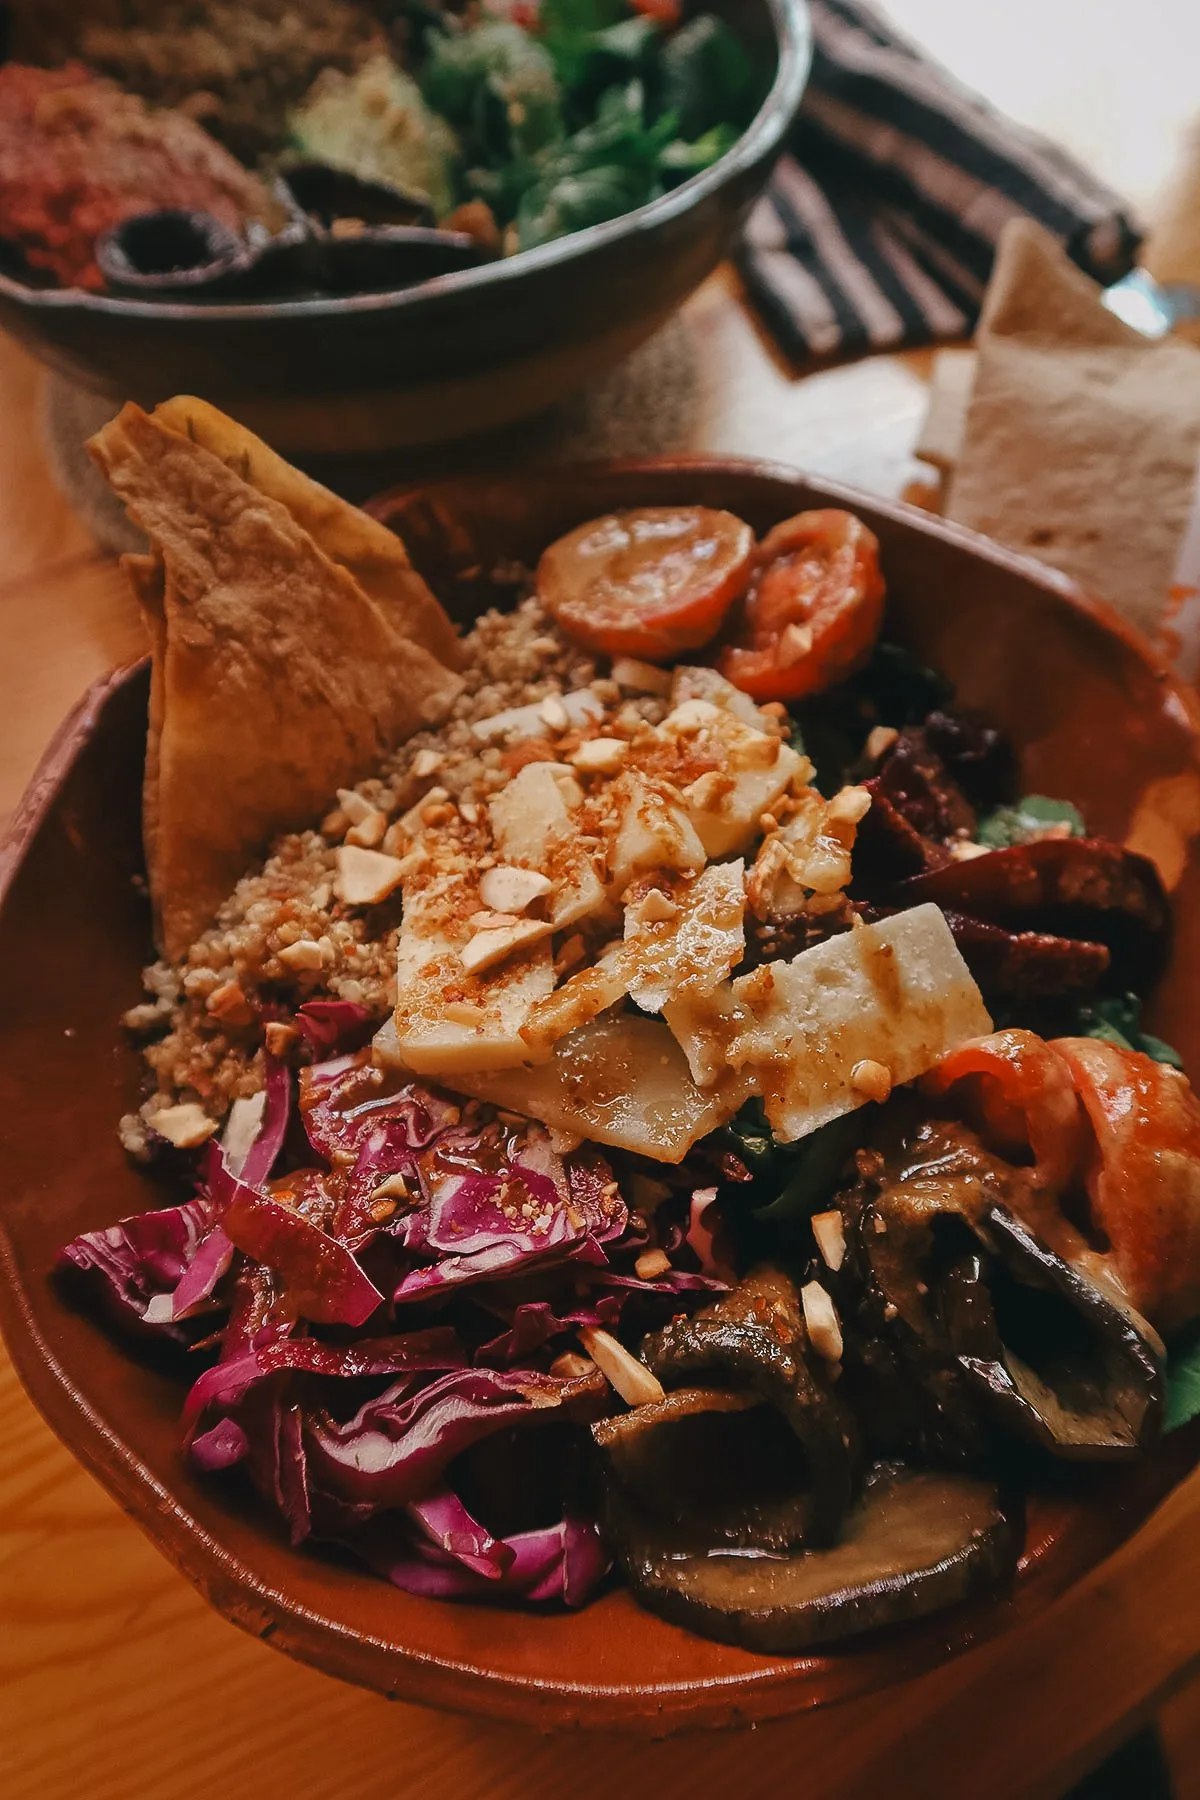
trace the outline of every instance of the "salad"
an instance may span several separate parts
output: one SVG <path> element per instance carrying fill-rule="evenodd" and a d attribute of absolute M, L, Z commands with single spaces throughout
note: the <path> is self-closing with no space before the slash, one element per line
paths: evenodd
<path fill-rule="evenodd" d="M 457 642 L 396 538 L 299 475 L 210 407 L 177 399 L 150 416 L 127 407 L 93 449 L 154 548 L 133 573 L 157 637 L 147 795 L 147 866 L 162 951 L 127 1022 L 145 1044 L 148 1096 L 121 1124 L 127 1149 L 175 1192 L 64 1247 L 59 1273 L 97 1313 L 181 1372 L 181 1456 L 229 1492 L 250 1490 L 298 1548 L 334 1547 L 413 1594 L 527 1606 L 581 1606 L 613 1581 L 683 1627 L 764 1652 L 798 1651 L 949 1607 L 1012 1578 L 1022 1547 L 1024 1497 L 1052 1480 L 1055 1465 L 1135 1461 L 1193 1408 L 1186 1333 L 1200 1311 L 1200 1106 L 1172 1051 L 1142 1027 L 1140 1006 L 1166 962 L 1169 906 L 1153 863 L 1089 832 L 1070 803 L 1024 793 L 1010 741 L 887 637 L 886 576 L 868 527 L 845 511 L 804 512 L 759 537 L 736 515 L 705 507 L 643 507 L 587 522 L 546 548 L 534 572 L 507 571 L 525 597 Z M 407 631 L 371 653 L 386 675 L 426 657 L 444 673 L 387 720 L 373 773 L 326 728 L 308 733 L 332 804 L 318 824 L 297 823 L 293 745 L 275 746 L 269 686 L 314 709 L 362 671 L 335 602 Z M 231 668 L 259 695 L 254 769 L 227 786 L 219 765 Z M 271 608 L 284 607 L 325 682 L 280 655 Z M 247 865 L 272 820 L 274 848 L 217 902 L 212 872 Z M 208 767 L 214 805 L 176 772 Z"/>
<path fill-rule="evenodd" d="M 168 9 L 126 31 L 28 22 L 17 42 L 31 59 L 0 65 L 0 253 L 30 279 L 98 289 L 272 292 L 295 286 L 390 286 L 543 244 L 644 205 L 720 159 L 749 125 L 768 91 L 770 75 L 721 17 L 701 10 L 686 17 L 676 0 L 500 0 L 486 6 L 370 5 L 364 1 L 327 17 L 279 18 L 279 7 Z"/>

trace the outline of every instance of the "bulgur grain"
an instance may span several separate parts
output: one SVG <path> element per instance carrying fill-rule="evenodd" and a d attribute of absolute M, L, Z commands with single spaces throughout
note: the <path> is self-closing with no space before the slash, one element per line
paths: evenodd
<path fill-rule="evenodd" d="M 287 1019 L 305 1001 L 322 996 L 354 1001 L 381 1023 L 394 1004 L 399 895 L 374 907 L 349 908 L 335 898 L 336 850 L 354 824 L 353 813 L 397 814 L 444 799 L 473 807 L 508 780 L 501 746 L 481 746 L 470 725 L 505 710 L 542 702 L 595 682 L 595 663 L 566 640 L 532 597 L 507 614 L 486 613 L 465 641 L 464 690 L 442 728 L 417 733 L 376 773 L 355 786 L 354 799 L 329 811 L 319 828 L 288 834 L 276 841 L 263 865 L 240 881 L 211 926 L 189 950 L 180 967 L 159 961 L 143 972 L 148 1001 L 125 1016 L 135 1034 L 161 1033 L 142 1050 L 154 1089 L 141 1111 L 121 1120 L 121 1141 L 136 1158 L 148 1155 L 147 1115 L 169 1103 L 197 1102 L 216 1120 L 223 1118 L 235 1098 L 255 1094 L 263 1086 L 261 1043 L 270 1013 L 272 1048 L 297 1060 L 307 1053 Z M 238 989 L 250 1022 L 244 1026 L 207 1009 L 211 998 Z M 631 705 L 632 721 L 664 716 L 663 702 L 651 699 Z M 398 819 L 382 838 L 387 852 L 406 836 Z"/>

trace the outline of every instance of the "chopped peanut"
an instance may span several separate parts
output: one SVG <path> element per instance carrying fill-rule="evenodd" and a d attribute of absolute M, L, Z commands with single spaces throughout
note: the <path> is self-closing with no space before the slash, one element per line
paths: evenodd
<path fill-rule="evenodd" d="M 523 914 L 534 900 L 548 894 L 552 885 L 551 881 L 538 871 L 503 865 L 499 865 L 485 872 L 479 882 L 480 896 L 486 906 L 497 913 Z"/>
<path fill-rule="evenodd" d="M 829 1363 L 840 1363 L 843 1352 L 843 1340 L 837 1313 L 830 1296 L 819 1282 L 811 1281 L 801 1288 L 801 1300 L 807 1332 L 813 1349 Z"/>
<path fill-rule="evenodd" d="M 403 864 L 400 859 L 375 850 L 345 844 L 336 851 L 337 871 L 335 885 L 338 898 L 346 905 L 358 907 L 377 904 L 388 897 L 403 881 Z"/>
<path fill-rule="evenodd" d="M 278 953 L 279 960 L 292 972 L 311 972 L 321 970 L 325 965 L 325 957 L 319 943 L 311 939 L 302 938 L 292 945 L 282 948 Z"/>
<path fill-rule="evenodd" d="M 893 1085 L 891 1071 L 883 1064 L 871 1059 L 865 1059 L 854 1065 L 851 1074 L 851 1085 L 854 1091 L 871 1100 L 882 1103 L 889 1097 Z"/>
<path fill-rule="evenodd" d="M 653 1249 L 642 1253 L 636 1260 L 634 1267 L 638 1279 L 650 1281 L 670 1272 L 672 1266 L 669 1258 L 662 1249 Z"/>
<path fill-rule="evenodd" d="M 813 1216 L 811 1223 L 818 1250 L 829 1269 L 836 1273 L 841 1267 L 844 1260 L 846 1248 L 843 1219 L 840 1211 L 834 1209 Z"/>
<path fill-rule="evenodd" d="M 598 737 L 582 743 L 570 758 L 572 764 L 579 772 L 587 774 L 611 774 L 617 772 L 625 758 L 629 747 L 623 739 L 611 737 Z"/>
<path fill-rule="evenodd" d="M 614 1389 L 629 1406 L 637 1406 L 664 1398 L 664 1389 L 656 1377 L 613 1336 L 600 1328 L 582 1327 L 579 1334 L 583 1346 Z"/>
<path fill-rule="evenodd" d="M 269 1021 L 264 1028 L 264 1038 L 265 1046 L 269 1054 L 276 1057 L 283 1057 L 301 1035 L 295 1026 L 279 1021 Z"/>
<path fill-rule="evenodd" d="M 345 836 L 345 842 L 350 845 L 369 848 L 374 848 L 381 842 L 388 828 L 387 814 L 379 809 L 372 809 L 359 821 L 351 825 Z"/>
<path fill-rule="evenodd" d="M 147 1122 L 152 1130 L 179 1148 L 193 1148 L 205 1142 L 217 1129 L 216 1124 L 197 1103 L 188 1102 L 162 1108 L 148 1117 Z"/>

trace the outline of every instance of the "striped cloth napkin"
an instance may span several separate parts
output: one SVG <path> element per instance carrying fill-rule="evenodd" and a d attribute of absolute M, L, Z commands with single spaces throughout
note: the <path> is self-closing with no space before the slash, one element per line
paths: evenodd
<path fill-rule="evenodd" d="M 1058 238 L 1077 265 L 1106 286 L 1129 272 L 1140 235 L 1119 197 L 1051 143 L 996 111 L 905 38 L 864 0 L 810 0 L 815 48 L 810 84 L 788 149 L 750 218 L 738 261 L 749 290 L 784 350 L 800 360 L 963 338 L 974 327 L 1003 225 L 1013 217 L 1030 216 Z"/>

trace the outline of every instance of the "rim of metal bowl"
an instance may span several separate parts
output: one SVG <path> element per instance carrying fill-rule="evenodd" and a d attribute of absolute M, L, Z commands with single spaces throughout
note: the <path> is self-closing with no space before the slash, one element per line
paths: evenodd
<path fill-rule="evenodd" d="M 415 306 L 441 295 L 499 286 L 533 271 L 584 255 L 622 237 L 646 232 L 685 213 L 711 193 L 719 191 L 730 177 L 750 168 L 778 149 L 795 116 L 806 84 L 812 60 L 812 30 L 807 0 L 765 0 L 777 39 L 778 59 L 774 82 L 755 119 L 728 152 L 709 168 L 689 178 L 668 193 L 617 218 L 588 227 L 543 246 L 492 263 L 431 279 L 408 288 L 354 295 L 331 295 L 294 300 L 221 303 L 146 300 L 91 293 L 81 289 L 37 289 L 0 273 L 0 294 L 31 310 L 67 309 L 132 318 L 189 321 L 215 317 L 228 320 L 332 317 Z"/>

